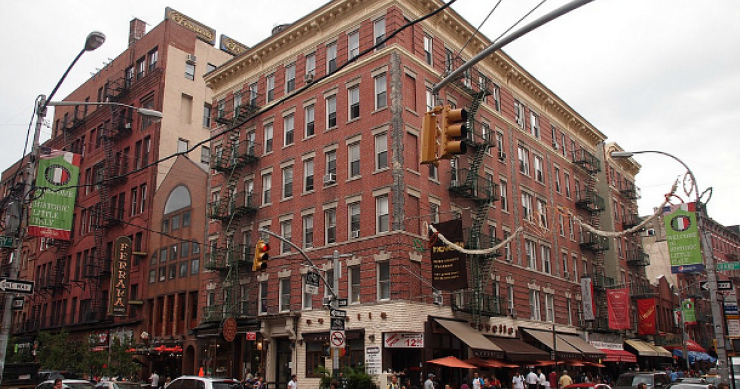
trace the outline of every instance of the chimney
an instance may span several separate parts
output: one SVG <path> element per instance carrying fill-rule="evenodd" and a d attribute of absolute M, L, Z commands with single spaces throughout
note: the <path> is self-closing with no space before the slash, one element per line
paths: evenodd
<path fill-rule="evenodd" d="M 146 31 L 146 22 L 143 21 L 135 17 L 130 23 L 129 46 L 133 45 L 136 42 L 145 35 Z"/>

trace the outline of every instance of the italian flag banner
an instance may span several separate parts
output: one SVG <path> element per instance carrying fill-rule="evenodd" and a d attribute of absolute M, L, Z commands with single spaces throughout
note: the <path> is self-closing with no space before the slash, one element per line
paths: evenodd
<path fill-rule="evenodd" d="M 29 225 L 28 232 L 30 236 L 45 237 L 62 240 L 70 240 L 70 232 L 72 227 L 73 217 L 79 179 L 79 169 L 81 156 L 70 152 L 41 148 L 36 179 L 36 192 L 42 194 L 32 202 L 29 218 Z"/>

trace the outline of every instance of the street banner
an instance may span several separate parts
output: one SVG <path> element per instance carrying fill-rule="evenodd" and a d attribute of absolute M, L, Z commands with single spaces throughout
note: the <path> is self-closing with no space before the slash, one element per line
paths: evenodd
<path fill-rule="evenodd" d="M 467 288 L 467 276 L 466 255 L 448 246 L 437 236 L 430 231 L 429 238 L 431 249 L 432 279 L 432 286 L 439 290 L 452 291 Z M 450 241 L 460 246 L 464 246 L 462 223 L 461 218 L 448 221 L 433 225 L 439 233 L 443 235 Z"/>
<path fill-rule="evenodd" d="M 132 242 L 130 238 L 122 235 L 115 240 L 112 253 L 112 271 L 110 292 L 109 294 L 108 315 L 117 316 L 127 316 L 127 311 L 130 292 L 130 277 L 132 250 Z"/>
<path fill-rule="evenodd" d="M 581 290 L 583 309 L 584 316 L 584 320 L 589 321 L 595 320 L 595 306 L 593 302 L 593 288 L 592 279 L 589 277 L 581 277 Z"/>
<path fill-rule="evenodd" d="M 665 228 L 672 273 L 700 272 L 704 270 L 704 266 L 702 258 L 695 202 L 666 206 L 663 211 Z"/>
<path fill-rule="evenodd" d="M 41 148 L 38 163 L 38 170 L 36 174 L 36 198 L 32 203 L 29 218 L 28 236 L 44 237 L 62 240 L 70 240 L 70 233 L 73 221 L 74 208 L 79 180 L 79 169 L 81 158 L 80 154 L 46 148 Z"/>
<path fill-rule="evenodd" d="M 637 299 L 638 321 L 638 335 L 654 335 L 656 332 L 656 304 L 654 298 L 649 298 L 645 299 Z"/>
<path fill-rule="evenodd" d="M 631 328 L 630 313 L 630 305 L 629 288 L 623 288 L 621 289 L 613 289 L 607 290 L 608 316 L 610 329 L 618 330 Z"/>
<path fill-rule="evenodd" d="M 694 306 L 694 299 L 684 299 L 682 303 L 682 314 L 685 324 L 689 325 L 693 325 L 697 324 Z"/>

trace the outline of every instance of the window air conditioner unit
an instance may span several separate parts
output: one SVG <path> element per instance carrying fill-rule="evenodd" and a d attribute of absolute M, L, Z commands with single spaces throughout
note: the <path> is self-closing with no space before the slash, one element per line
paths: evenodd
<path fill-rule="evenodd" d="M 557 143 L 553 143 L 552 145 L 554 150 L 557 150 L 555 151 L 559 150 L 559 144 Z"/>
<path fill-rule="evenodd" d="M 332 173 L 328 173 L 324 175 L 323 180 L 325 185 L 332 184 L 334 184 L 336 181 L 336 175 Z"/>
<path fill-rule="evenodd" d="M 360 236 L 360 231 L 358 230 L 354 231 L 352 231 L 351 234 L 352 238 L 359 238 Z"/>
<path fill-rule="evenodd" d="M 194 64 L 197 62 L 197 58 L 196 56 L 192 54 L 188 54 L 186 60 L 187 63 L 190 64 Z"/>
<path fill-rule="evenodd" d="M 570 280 L 570 274 L 568 272 L 564 272 L 563 277 L 566 280 Z"/>
<path fill-rule="evenodd" d="M 305 83 L 309 84 L 313 82 L 314 80 L 314 74 L 310 73 L 309 73 L 304 76 Z"/>
<path fill-rule="evenodd" d="M 506 153 L 502 151 L 499 151 L 498 159 L 502 161 L 504 161 L 506 158 Z"/>
<path fill-rule="evenodd" d="M 130 129 L 128 130 L 132 129 L 132 123 L 128 122 L 130 123 L 125 123 L 124 126 L 125 129 Z"/>
<path fill-rule="evenodd" d="M 515 309 L 511 308 L 508 308 L 508 314 L 514 318 L 516 318 L 517 317 L 517 313 Z"/>
<path fill-rule="evenodd" d="M 433 296 L 433 303 L 436 305 L 442 305 L 443 303 L 443 296 L 439 293 L 434 293 Z"/>

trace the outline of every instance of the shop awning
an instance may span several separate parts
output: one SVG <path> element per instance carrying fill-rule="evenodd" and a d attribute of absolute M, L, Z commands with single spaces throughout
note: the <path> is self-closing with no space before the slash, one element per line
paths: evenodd
<path fill-rule="evenodd" d="M 553 333 L 549 331 L 544 331 L 529 329 L 524 329 L 524 332 L 529 335 L 549 349 L 555 351 L 556 351 L 558 359 L 580 359 L 583 355 L 580 351 L 561 338 L 557 336 L 553 340 Z"/>
<path fill-rule="evenodd" d="M 645 342 L 635 339 L 625 339 L 625 343 L 635 349 L 638 355 L 643 356 L 657 356 L 658 354 L 657 350 L 656 350 Z"/>
<path fill-rule="evenodd" d="M 450 356 L 427 361 L 428 363 L 435 364 L 448 367 L 458 368 L 473 369 L 477 367 L 464 361 L 463 361 L 453 356 Z"/>
<path fill-rule="evenodd" d="M 649 345 L 655 349 L 658 354 L 659 357 L 663 357 L 672 358 L 672 353 L 663 347 L 658 345 L 650 344 Z"/>
<path fill-rule="evenodd" d="M 467 323 L 456 321 L 440 319 L 435 319 L 435 321 L 471 348 L 475 356 L 496 359 L 503 359 L 504 355 L 504 351 L 475 329 L 471 328 Z"/>
<path fill-rule="evenodd" d="M 503 350 L 508 360 L 517 362 L 522 361 L 529 361 L 533 362 L 541 360 L 545 360 L 549 358 L 549 354 L 548 353 L 521 340 L 513 338 L 487 337 L 487 338 Z"/>
<path fill-rule="evenodd" d="M 636 363 L 637 360 L 635 355 L 625 350 L 599 349 L 605 353 L 604 362 L 625 362 Z"/>
<path fill-rule="evenodd" d="M 499 360 L 488 359 L 484 359 L 476 357 L 467 359 L 463 362 L 469 363 L 475 365 L 479 367 L 500 368 L 504 367 L 509 368 L 519 368 L 520 366 L 515 364 L 507 363 L 503 362 Z"/>
<path fill-rule="evenodd" d="M 575 335 L 558 334 L 558 337 L 562 339 L 577 349 L 582 352 L 585 357 L 596 358 L 600 358 L 605 356 L 605 353 L 583 340 L 579 336 Z"/>

